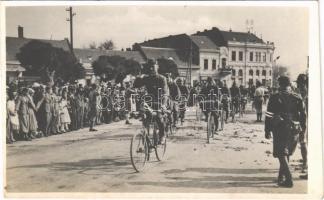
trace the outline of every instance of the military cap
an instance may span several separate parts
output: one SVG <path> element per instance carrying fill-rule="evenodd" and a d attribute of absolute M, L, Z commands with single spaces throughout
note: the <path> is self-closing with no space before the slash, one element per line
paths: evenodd
<path fill-rule="evenodd" d="M 281 76 L 278 78 L 278 82 L 280 86 L 286 87 L 290 85 L 290 81 L 289 77 L 285 76 Z"/>

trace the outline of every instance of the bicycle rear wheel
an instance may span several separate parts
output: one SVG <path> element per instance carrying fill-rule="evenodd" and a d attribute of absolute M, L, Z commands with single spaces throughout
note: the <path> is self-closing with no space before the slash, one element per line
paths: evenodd
<path fill-rule="evenodd" d="M 142 133 L 136 133 L 132 138 L 130 146 L 130 153 L 131 161 L 132 165 L 136 172 L 139 172 L 143 170 L 144 168 L 148 157 L 149 151 L 146 139 L 144 134 Z"/>

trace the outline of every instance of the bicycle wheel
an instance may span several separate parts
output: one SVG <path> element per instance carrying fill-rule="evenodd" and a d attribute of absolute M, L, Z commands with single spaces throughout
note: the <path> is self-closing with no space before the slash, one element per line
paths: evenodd
<path fill-rule="evenodd" d="M 166 150 L 166 138 L 163 139 L 165 140 L 160 142 L 159 132 L 157 124 L 154 125 L 153 135 L 154 139 L 155 153 L 158 161 L 162 161 L 164 157 Z"/>
<path fill-rule="evenodd" d="M 211 142 L 210 141 L 210 138 L 213 137 L 215 126 L 214 115 L 212 115 L 212 112 L 209 112 L 208 116 L 207 127 L 207 143 Z"/>
<path fill-rule="evenodd" d="M 141 133 L 136 133 L 132 138 L 130 146 L 130 153 L 131 161 L 132 165 L 136 172 L 138 172 L 142 171 L 146 163 L 148 156 L 149 153 L 148 148 L 149 148 L 146 141 L 145 134 Z"/>

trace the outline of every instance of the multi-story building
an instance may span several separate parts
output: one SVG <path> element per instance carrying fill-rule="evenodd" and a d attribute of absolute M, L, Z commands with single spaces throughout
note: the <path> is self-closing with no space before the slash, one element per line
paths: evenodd
<path fill-rule="evenodd" d="M 273 42 L 265 42 L 252 33 L 246 32 L 233 32 L 232 30 L 226 31 L 222 31 L 215 27 L 210 30 L 206 30 L 202 32 L 198 32 L 194 35 L 202 36 L 206 36 L 216 44 L 220 49 L 221 55 L 228 55 L 221 58 L 227 67 L 232 69 L 231 80 L 234 81 L 240 85 L 248 86 L 250 84 L 255 84 L 258 79 L 262 84 L 267 86 L 271 86 L 273 82 L 272 73 L 273 59 L 273 55 L 275 47 Z"/>

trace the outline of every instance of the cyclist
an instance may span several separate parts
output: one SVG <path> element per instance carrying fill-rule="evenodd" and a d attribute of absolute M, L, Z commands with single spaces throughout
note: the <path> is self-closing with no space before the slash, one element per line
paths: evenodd
<path fill-rule="evenodd" d="M 229 88 L 228 89 L 227 85 L 225 80 L 223 85 L 222 82 L 220 82 L 220 86 L 222 95 L 222 101 L 223 109 L 225 112 L 225 123 L 227 123 L 229 112 L 229 107 L 231 96 L 231 94 Z"/>
<path fill-rule="evenodd" d="M 179 109 L 178 101 L 181 94 L 180 90 L 178 86 L 174 81 L 172 78 L 170 72 L 168 75 L 167 73 L 167 78 L 169 90 L 170 96 L 169 101 L 170 99 L 170 108 L 172 112 L 173 116 L 173 125 L 176 126 L 176 123 L 178 119 L 178 115 Z"/>
<path fill-rule="evenodd" d="M 216 84 L 212 79 L 213 78 L 209 77 L 207 79 L 206 85 L 204 85 L 201 91 L 200 96 L 201 94 L 204 98 L 205 102 L 203 102 L 205 107 L 202 108 L 204 113 L 206 122 L 208 122 L 208 116 L 209 112 L 212 112 L 214 114 L 215 130 L 219 129 L 218 128 L 218 116 L 217 112 L 215 112 L 218 108 L 217 106 L 218 100 L 217 98 L 219 94 L 218 88 Z"/>
<path fill-rule="evenodd" d="M 183 80 L 179 78 L 176 82 L 180 90 L 181 94 L 180 99 L 179 97 L 180 102 L 179 105 L 180 111 L 179 116 L 181 120 L 181 124 L 182 123 L 184 122 L 186 107 L 186 103 L 188 99 L 189 95 L 189 90 L 187 86 L 185 84 L 184 86 Z"/>
<path fill-rule="evenodd" d="M 238 113 L 239 109 L 239 104 L 241 96 L 240 88 L 238 87 L 237 86 L 235 81 L 234 81 L 231 88 L 230 87 L 230 92 L 232 99 L 231 105 L 232 111 L 233 113 L 231 114 L 236 115 L 234 114 Z"/>
<path fill-rule="evenodd" d="M 145 87 L 146 89 L 146 94 L 142 100 L 145 100 L 146 96 L 150 98 L 149 103 L 148 105 L 155 110 L 161 111 L 162 109 L 166 107 L 166 99 L 165 97 L 169 96 L 169 92 L 166 77 L 162 76 L 163 75 L 158 74 L 157 69 L 158 71 L 158 66 L 157 62 L 151 59 L 146 63 L 148 64 L 144 65 L 143 71 L 147 73 L 148 74 L 143 74 L 142 77 L 138 77 L 136 81 L 134 83 L 134 87 L 138 88 Z M 165 140 L 165 126 L 163 118 L 163 117 L 158 111 L 157 119 L 157 123 L 159 128 L 159 132 L 160 142 Z"/>
<path fill-rule="evenodd" d="M 243 113 L 244 111 L 245 113 L 245 109 L 247 104 L 247 100 L 248 92 L 247 88 L 246 88 L 242 85 L 240 85 L 241 96 L 240 105 Z"/>

